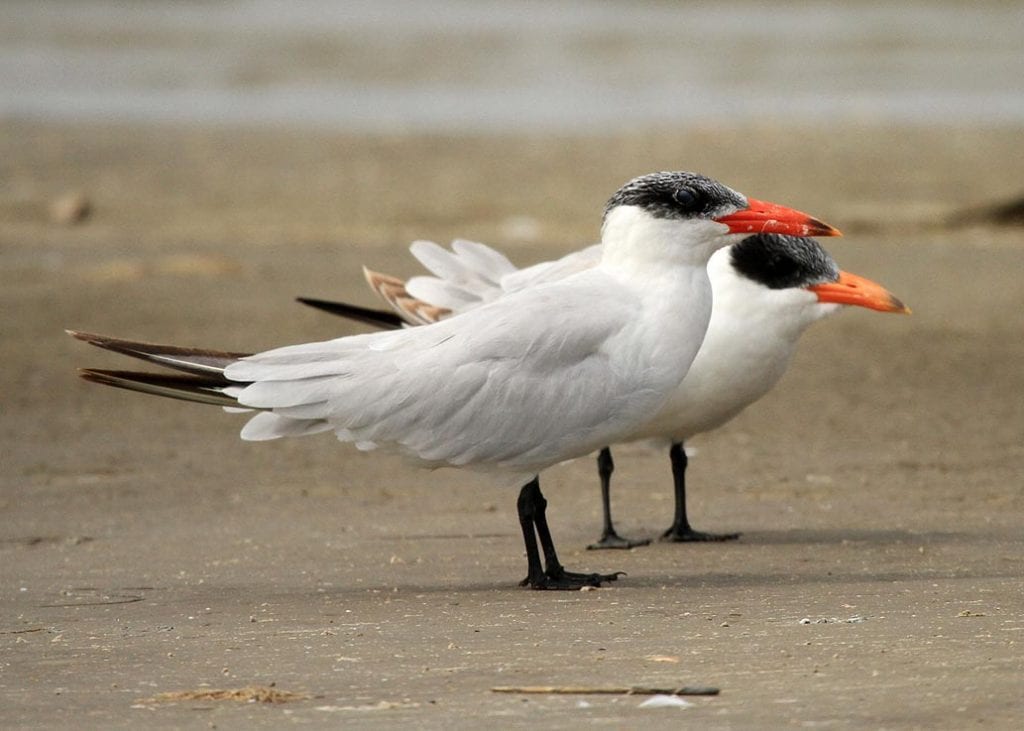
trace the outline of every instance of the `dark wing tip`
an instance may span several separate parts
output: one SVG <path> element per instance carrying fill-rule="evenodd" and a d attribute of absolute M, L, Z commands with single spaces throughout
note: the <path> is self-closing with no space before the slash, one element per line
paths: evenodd
<path fill-rule="evenodd" d="M 67 333 L 77 339 L 97 347 L 133 357 L 154 361 L 161 356 L 179 356 L 185 359 L 221 360 L 226 362 L 242 359 L 251 354 L 201 348 L 185 347 L 141 341 L 135 341 L 69 329 Z"/>
<path fill-rule="evenodd" d="M 90 382 L 137 392 L 188 401 L 223 406 L 237 406 L 237 400 L 223 393 L 226 383 L 223 378 L 190 374 L 171 374 L 84 368 L 78 370 L 78 375 L 85 380 Z"/>
<path fill-rule="evenodd" d="M 72 337 L 81 341 L 97 345 L 111 339 L 104 336 L 87 332 L 69 329 L 65 329 L 65 332 Z"/>
<path fill-rule="evenodd" d="M 403 326 L 404 322 L 401 317 L 392 312 L 363 307 L 347 303 L 306 297 L 296 297 L 297 301 L 308 306 L 336 315 L 377 327 L 385 327 L 397 329 Z"/>

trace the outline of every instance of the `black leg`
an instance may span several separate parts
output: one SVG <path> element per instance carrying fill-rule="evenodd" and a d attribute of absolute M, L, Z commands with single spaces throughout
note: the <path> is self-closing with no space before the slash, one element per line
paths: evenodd
<path fill-rule="evenodd" d="M 603 515 L 603 524 L 602 535 L 598 541 L 586 547 L 591 550 L 608 549 L 627 549 L 648 544 L 651 540 L 647 539 L 634 540 L 625 539 L 618 535 L 614 528 L 611 516 L 610 495 L 610 487 L 611 477 L 614 470 L 614 464 L 610 448 L 606 447 L 600 451 L 597 459 L 598 469 L 601 485 L 601 492 Z"/>
<path fill-rule="evenodd" d="M 521 586 L 537 587 L 544 580 L 544 572 L 540 557 L 534 525 L 535 501 L 534 491 L 539 492 L 539 478 L 535 479 L 522 488 L 517 501 L 518 516 L 523 535 L 528 562 L 528 573 L 527 578 L 520 582 Z"/>
<path fill-rule="evenodd" d="M 520 493 L 517 505 L 528 559 L 528 577 L 519 584 L 536 589 L 555 589 L 572 590 L 587 586 L 599 587 L 602 581 L 612 581 L 617 579 L 621 572 L 610 574 L 584 574 L 566 571 L 559 562 L 546 519 L 546 508 L 547 502 L 540 490 L 539 479 L 535 477 L 532 481 L 523 487 Z M 541 569 L 540 556 L 537 544 L 538 538 L 544 555 L 545 569 Z"/>
<path fill-rule="evenodd" d="M 675 501 L 675 512 L 672 526 L 662 534 L 661 540 L 671 542 L 701 542 L 734 540 L 740 537 L 740 533 L 717 534 L 698 531 L 692 529 L 687 518 L 685 484 L 685 477 L 688 461 L 683 443 L 673 443 L 670 449 L 670 456 L 674 483 Z"/>

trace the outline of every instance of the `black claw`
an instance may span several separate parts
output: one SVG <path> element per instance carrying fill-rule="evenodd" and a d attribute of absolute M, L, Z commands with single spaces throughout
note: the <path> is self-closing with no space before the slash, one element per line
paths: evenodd
<path fill-rule="evenodd" d="M 611 574 L 583 573 L 571 572 L 561 569 L 554 572 L 547 571 L 535 579 L 528 577 L 520 582 L 520 586 L 526 586 L 535 590 L 579 590 L 586 587 L 598 588 L 605 582 L 611 582 L 626 574 L 620 571 Z"/>

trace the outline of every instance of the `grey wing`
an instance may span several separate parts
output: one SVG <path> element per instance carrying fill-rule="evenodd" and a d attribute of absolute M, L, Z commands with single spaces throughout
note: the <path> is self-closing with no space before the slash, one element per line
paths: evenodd
<path fill-rule="evenodd" d="M 233 393 L 243 405 L 271 410 L 254 417 L 243 431 L 243 439 L 267 439 L 331 427 L 341 439 L 366 447 L 394 446 L 429 463 L 519 465 L 550 463 L 582 454 L 601 444 L 602 434 L 630 415 L 629 400 L 645 386 L 614 366 L 617 339 L 634 315 L 628 292 L 617 293 L 616 307 L 608 307 L 610 282 L 602 281 L 593 286 L 567 288 L 562 282 L 526 291 L 429 326 L 289 347 L 253 356 L 230 366 L 225 374 L 232 380 L 253 382 Z M 599 279 L 599 275 L 587 273 L 588 280 Z"/>

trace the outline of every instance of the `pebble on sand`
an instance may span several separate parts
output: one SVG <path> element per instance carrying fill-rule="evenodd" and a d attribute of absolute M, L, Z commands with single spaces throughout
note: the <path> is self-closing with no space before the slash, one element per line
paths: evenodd
<path fill-rule="evenodd" d="M 49 213 L 51 221 L 63 225 L 76 225 L 83 222 L 92 213 L 92 204 L 85 194 L 78 192 L 73 192 L 62 195 L 52 200 L 49 206 Z"/>

